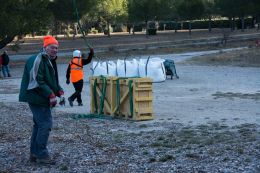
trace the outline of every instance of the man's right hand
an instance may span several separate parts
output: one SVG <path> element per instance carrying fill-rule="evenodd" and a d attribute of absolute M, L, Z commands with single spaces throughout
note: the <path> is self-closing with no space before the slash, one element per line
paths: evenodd
<path fill-rule="evenodd" d="M 57 101 L 56 97 L 54 93 L 53 93 L 49 96 L 50 106 L 51 107 L 55 107 L 57 103 Z"/>

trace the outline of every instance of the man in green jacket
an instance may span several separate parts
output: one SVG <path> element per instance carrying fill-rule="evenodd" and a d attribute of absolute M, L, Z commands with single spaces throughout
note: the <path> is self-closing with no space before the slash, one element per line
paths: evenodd
<path fill-rule="evenodd" d="M 31 138 L 30 155 L 30 161 L 39 163 L 48 164 L 55 164 L 55 161 L 51 159 L 47 147 L 48 140 L 49 136 L 52 126 L 52 119 L 51 108 L 57 104 L 56 96 L 63 98 L 64 93 L 62 89 L 59 84 L 58 74 L 56 62 L 58 49 L 58 41 L 54 37 L 50 36 L 45 36 L 43 39 L 43 50 L 38 55 L 30 57 L 27 61 L 25 65 L 21 85 L 19 97 L 19 101 L 28 103 L 31 111 L 33 115 L 33 120 L 34 124 Z"/>

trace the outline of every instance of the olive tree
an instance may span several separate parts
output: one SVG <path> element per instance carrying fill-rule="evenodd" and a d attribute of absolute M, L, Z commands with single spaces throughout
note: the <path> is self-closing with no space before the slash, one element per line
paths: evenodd
<path fill-rule="evenodd" d="M 49 0 L 11 0 L 13 1 L 0 0 L 0 5 L 1 3 L 0 9 L 1 13 L 0 14 L 0 47 L 1 49 L 11 42 L 16 38 L 18 39 L 27 34 L 44 31 L 50 26 L 51 18 L 51 12 L 47 9 L 50 2 Z"/>

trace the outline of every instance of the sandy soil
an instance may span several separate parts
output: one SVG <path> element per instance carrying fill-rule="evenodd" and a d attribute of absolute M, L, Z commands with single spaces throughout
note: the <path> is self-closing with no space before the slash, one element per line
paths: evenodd
<path fill-rule="evenodd" d="M 259 102 L 260 84 L 258 79 L 260 74 L 259 68 L 253 68 L 260 65 L 258 56 L 260 51 L 255 48 L 239 51 L 233 51 L 226 53 L 221 52 L 213 55 L 205 55 L 201 57 L 195 57 L 187 60 L 190 54 L 179 55 L 177 60 L 171 55 L 162 55 L 162 57 L 172 59 L 177 61 L 176 69 L 180 78 L 172 80 L 169 79 L 162 83 L 154 83 L 153 87 L 154 101 L 155 121 L 163 119 L 185 124 L 202 124 L 212 120 L 215 121 L 225 119 L 229 124 L 250 123 L 260 123 L 258 106 Z M 8 102 L 17 102 L 17 100 L 22 71 L 22 66 L 12 69 L 14 78 L 1 80 L 1 100 Z M 56 110 L 68 113 L 89 113 L 90 98 L 88 78 L 91 75 L 90 64 L 84 68 L 85 74 L 85 81 L 83 91 L 83 99 L 84 107 L 75 107 L 71 108 L 68 104 L 64 107 L 57 107 Z M 61 85 L 64 87 L 66 98 L 70 96 L 74 90 L 72 85 L 65 85 L 66 77 L 65 79 L 67 64 L 59 64 L 59 73 Z M 240 67 L 238 66 L 254 66 L 252 67 Z"/>

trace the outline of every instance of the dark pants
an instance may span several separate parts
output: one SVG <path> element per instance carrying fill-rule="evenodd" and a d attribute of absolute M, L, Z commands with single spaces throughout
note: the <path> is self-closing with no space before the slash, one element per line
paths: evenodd
<path fill-rule="evenodd" d="M 75 89 L 75 91 L 70 97 L 70 98 L 73 102 L 76 98 L 78 103 L 82 103 L 81 94 L 83 86 L 83 80 L 79 80 L 78 82 L 74 82 L 73 85 Z"/>
<path fill-rule="evenodd" d="M 9 66 L 7 65 L 2 65 L 2 70 L 4 77 L 11 77 L 10 73 L 9 72 Z"/>
<path fill-rule="evenodd" d="M 49 155 L 47 147 L 48 140 L 49 136 L 52 126 L 52 118 L 51 109 L 47 107 L 44 107 L 32 104 L 29 104 L 29 106 L 32 112 L 33 116 L 33 122 L 34 122 L 31 139 L 31 143 L 30 150 L 31 154 L 34 154 L 37 158 L 42 159 L 48 157 Z"/>

